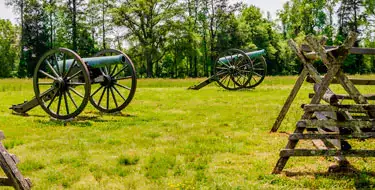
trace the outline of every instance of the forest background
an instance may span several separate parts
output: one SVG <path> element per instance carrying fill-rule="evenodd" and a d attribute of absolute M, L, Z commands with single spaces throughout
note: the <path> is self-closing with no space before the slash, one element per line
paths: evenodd
<path fill-rule="evenodd" d="M 212 75 L 212 66 L 219 53 L 230 48 L 236 48 L 248 51 L 260 49 L 265 49 L 267 53 L 266 57 L 269 75 L 293 75 L 299 73 L 302 66 L 287 46 L 287 40 L 292 39 L 301 42 L 305 35 L 310 34 L 328 37 L 327 45 L 340 45 L 350 31 L 356 31 L 361 35 L 354 46 L 361 47 L 375 47 L 375 0 L 289 0 L 284 4 L 282 9 L 277 11 L 277 18 L 273 20 L 270 13 L 263 14 L 257 6 L 240 3 L 231 4 L 229 0 L 47 0 L 5 0 L 6 5 L 15 12 L 20 24 L 13 24 L 8 20 L 0 19 L 0 78 L 13 77 L 32 77 L 35 66 L 39 58 L 48 50 L 59 47 L 69 48 L 77 52 L 82 57 L 88 57 L 93 55 L 101 49 L 111 48 L 120 49 L 130 56 L 134 63 L 139 77 L 185 78 L 190 77 L 204 77 Z M 351 55 L 344 63 L 344 71 L 350 74 L 362 74 L 375 72 L 375 56 Z M 323 64 L 315 63 L 319 70 L 324 73 Z"/>

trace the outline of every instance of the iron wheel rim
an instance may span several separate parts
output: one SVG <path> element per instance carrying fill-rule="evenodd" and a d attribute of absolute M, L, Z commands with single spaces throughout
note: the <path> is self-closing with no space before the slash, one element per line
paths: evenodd
<path fill-rule="evenodd" d="M 80 114 L 84 109 L 88 102 L 90 93 L 90 87 L 91 87 L 88 69 L 81 58 L 74 51 L 64 48 L 59 48 L 57 49 L 51 50 L 44 54 L 38 62 L 35 68 L 33 82 L 35 96 L 39 104 L 45 112 L 49 114 L 51 117 L 64 120 L 73 118 Z M 46 97 L 45 93 L 49 90 L 51 90 L 53 95 L 52 97 Z M 45 91 L 41 86 L 50 85 L 52 86 Z M 62 56 L 62 65 L 60 69 L 59 61 L 58 59 Z M 66 65 L 68 60 L 73 60 L 70 65 Z M 40 80 L 48 80 L 49 82 L 44 82 Z M 82 101 L 75 101 L 79 98 Z M 42 79 L 41 75 L 46 77 Z M 75 89 L 78 86 L 80 90 Z M 53 104 L 57 101 L 57 105 Z M 65 115 L 63 112 L 65 108 Z M 73 59 L 67 59 L 69 57 Z"/>
<path fill-rule="evenodd" d="M 230 90 L 238 90 L 246 87 L 250 81 L 252 76 L 252 61 L 242 50 L 236 49 L 229 49 L 219 55 L 215 62 L 214 70 L 214 74 L 218 77 L 216 82 L 225 89 Z"/>
<path fill-rule="evenodd" d="M 91 104 L 97 109 L 102 112 L 107 113 L 112 113 L 120 111 L 126 108 L 130 103 L 135 95 L 137 82 L 136 73 L 134 65 L 130 58 L 124 53 L 121 51 L 113 49 L 106 49 L 101 51 L 94 55 L 95 57 L 102 56 L 109 54 L 122 55 L 125 57 L 125 61 L 123 64 L 118 64 L 111 66 L 107 66 L 100 68 L 102 74 L 110 77 L 117 82 L 117 81 L 122 80 L 130 80 L 130 87 L 118 83 L 111 86 L 103 86 L 101 83 L 98 88 L 92 87 L 93 91 L 89 99 Z M 128 90 L 128 94 L 121 93 L 120 89 L 124 89 Z M 106 100 L 105 106 L 101 106 L 102 101 L 104 96 Z M 127 76 L 117 77 L 121 74 L 125 74 Z M 99 99 L 94 98 L 96 95 L 100 95 Z M 118 102 L 118 99 L 122 99 L 122 103 Z M 118 67 L 120 65 L 123 67 L 120 70 Z M 111 102 L 108 101 L 111 97 Z M 109 103 L 115 103 L 114 105 Z"/>
<path fill-rule="evenodd" d="M 253 61 L 252 75 L 251 79 L 247 85 L 246 88 L 254 88 L 263 82 L 264 78 L 266 77 L 267 71 L 267 65 L 264 57 L 263 56 L 259 56 L 252 59 Z"/>

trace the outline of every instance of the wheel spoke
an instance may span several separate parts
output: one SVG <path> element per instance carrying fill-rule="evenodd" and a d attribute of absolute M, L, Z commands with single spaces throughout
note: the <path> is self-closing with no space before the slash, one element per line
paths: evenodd
<path fill-rule="evenodd" d="M 219 61 L 220 63 L 228 68 L 229 68 L 231 67 L 219 59 Z"/>
<path fill-rule="evenodd" d="M 105 68 L 105 72 L 107 76 L 109 73 L 108 74 L 108 70 L 107 66 L 103 67 Z"/>
<path fill-rule="evenodd" d="M 256 72 L 252 72 L 259 77 L 263 77 L 263 75 L 261 75 L 258 73 Z"/>
<path fill-rule="evenodd" d="M 78 108 L 78 107 L 74 99 L 68 89 L 67 92 L 67 93 L 70 99 L 76 108 Z"/>
<path fill-rule="evenodd" d="M 223 67 L 216 67 L 216 69 L 225 70 L 227 70 L 227 68 Z"/>
<path fill-rule="evenodd" d="M 58 63 L 57 58 L 55 53 L 53 56 L 53 58 L 54 60 L 56 64 L 55 64 L 57 69 L 61 76 L 64 74 L 62 73 L 61 73 Z"/>
<path fill-rule="evenodd" d="M 65 104 L 67 115 L 69 115 L 69 108 L 67 99 L 66 94 L 64 91 L 63 95 L 64 93 L 64 98 Z"/>
<path fill-rule="evenodd" d="M 105 72 L 104 72 L 102 67 L 100 68 L 99 69 L 102 75 L 106 75 Z"/>
<path fill-rule="evenodd" d="M 43 74 L 49 78 L 55 80 L 56 80 L 56 78 L 47 73 L 42 70 L 39 70 L 39 72 Z"/>
<path fill-rule="evenodd" d="M 53 85 L 55 83 L 51 82 L 39 82 L 38 85 Z"/>
<path fill-rule="evenodd" d="M 119 86 L 128 90 L 130 90 L 132 89 L 128 87 L 117 83 L 114 84 L 118 86 Z"/>
<path fill-rule="evenodd" d="M 100 104 L 104 95 L 107 88 L 108 87 L 105 87 L 98 102 L 98 106 L 100 106 Z"/>
<path fill-rule="evenodd" d="M 74 82 L 69 82 L 65 84 L 74 85 L 84 85 L 87 83 Z"/>
<path fill-rule="evenodd" d="M 76 65 L 76 60 L 74 60 L 71 65 L 70 65 L 66 74 L 64 77 L 64 78 L 68 77 L 74 65 L 75 63 Z M 74 77 L 69 77 L 72 78 Z M 81 70 L 80 69 L 80 71 L 81 71 Z"/>
<path fill-rule="evenodd" d="M 126 100 L 123 96 L 115 86 L 112 87 L 115 89 L 115 90 L 120 96 L 125 102 Z"/>
<path fill-rule="evenodd" d="M 116 64 L 114 68 L 110 73 L 110 76 L 112 76 L 116 70 L 118 66 L 118 64 Z"/>
<path fill-rule="evenodd" d="M 220 82 L 223 83 L 224 82 L 227 77 L 228 79 L 228 76 L 230 75 L 226 74 L 221 78 Z"/>
<path fill-rule="evenodd" d="M 240 66 L 237 68 L 242 68 L 248 66 L 252 67 L 251 66 L 250 64 L 244 64 Z"/>
<path fill-rule="evenodd" d="M 110 88 L 110 89 L 112 96 L 113 99 L 117 109 L 118 106 L 117 101 L 116 99 L 112 88 Z"/>
<path fill-rule="evenodd" d="M 232 67 L 231 60 L 228 59 L 226 55 L 225 59 L 227 60 L 228 65 L 229 69 L 231 65 Z"/>
<path fill-rule="evenodd" d="M 247 73 L 251 73 L 253 71 L 243 70 L 239 70 L 242 72 Z"/>
<path fill-rule="evenodd" d="M 45 60 L 47 64 L 47 65 L 51 70 L 57 79 L 59 76 L 59 75 L 56 71 L 51 65 L 48 61 L 49 60 Z"/>
<path fill-rule="evenodd" d="M 229 77 L 229 79 L 227 83 L 227 87 L 229 87 L 229 84 L 232 78 L 233 77 Z"/>
<path fill-rule="evenodd" d="M 92 93 L 91 97 L 93 97 L 96 93 L 100 91 L 100 89 L 101 89 L 105 86 L 101 86 L 101 87 L 97 89 L 94 93 Z"/>
<path fill-rule="evenodd" d="M 113 77 L 115 77 L 127 68 L 127 65 L 125 65 L 121 70 L 116 73 Z"/>
<path fill-rule="evenodd" d="M 83 71 L 81 70 L 80 70 L 68 78 L 67 79 L 68 81 L 75 77 Z"/>
<path fill-rule="evenodd" d="M 255 64 L 253 64 L 254 67 L 263 63 L 264 62 L 259 62 Z"/>
<path fill-rule="evenodd" d="M 109 108 L 109 88 L 107 88 L 107 98 L 106 107 L 108 111 Z"/>
<path fill-rule="evenodd" d="M 121 77 L 114 79 L 116 80 L 120 80 L 131 79 L 133 77 L 131 76 L 127 76 L 125 77 Z"/>
<path fill-rule="evenodd" d="M 61 103 L 62 95 L 61 90 L 59 93 L 59 98 L 58 103 L 57 110 L 56 114 L 57 112 L 57 115 L 59 115 Z"/>
<path fill-rule="evenodd" d="M 68 88 L 77 95 L 81 97 L 82 98 L 84 98 L 84 96 L 82 95 L 73 88 L 71 87 Z"/>
<path fill-rule="evenodd" d="M 63 63 L 62 74 L 64 77 L 66 63 L 66 54 L 64 54 L 63 59 Z"/>
<path fill-rule="evenodd" d="M 219 71 L 221 72 L 217 72 L 216 75 L 217 76 L 221 78 L 224 77 L 220 75 L 227 75 L 227 71 Z"/>
<path fill-rule="evenodd" d="M 50 102 L 47 107 L 49 110 L 49 108 L 52 104 L 56 97 L 59 92 L 58 88 L 57 90 L 54 94 Z"/>

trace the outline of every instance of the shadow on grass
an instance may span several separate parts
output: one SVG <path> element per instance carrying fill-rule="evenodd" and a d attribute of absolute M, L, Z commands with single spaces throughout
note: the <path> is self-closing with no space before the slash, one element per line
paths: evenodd
<path fill-rule="evenodd" d="M 346 170 L 338 172 L 329 172 L 331 171 L 323 172 L 293 172 L 285 171 L 285 175 L 289 177 L 302 176 L 302 177 L 311 176 L 315 178 L 327 178 L 332 180 L 351 179 L 354 181 L 354 186 L 355 184 L 356 189 L 371 189 L 375 188 L 375 172 L 367 171 L 361 171 L 352 167 L 348 170 Z"/>
<path fill-rule="evenodd" d="M 120 113 L 122 112 L 114 113 L 104 113 L 96 112 L 97 115 L 91 116 L 78 116 L 72 119 L 64 120 L 60 120 L 53 118 L 52 117 L 49 121 L 43 120 L 37 120 L 38 123 L 49 126 L 53 125 L 62 126 L 69 126 L 86 127 L 90 127 L 94 125 L 95 123 L 112 122 L 120 122 L 121 120 L 117 118 L 117 119 L 112 118 L 110 119 L 103 119 L 102 116 L 105 115 L 115 116 L 126 117 L 137 117 L 134 115 L 126 114 Z M 35 115 L 31 115 L 31 117 L 47 117 L 49 116 Z M 93 114 L 93 112 L 90 113 Z"/>
<path fill-rule="evenodd" d="M 113 116 L 128 117 L 138 117 L 135 115 L 133 115 L 125 113 L 120 112 L 108 113 L 93 111 L 89 111 L 91 112 L 85 112 L 87 113 L 96 115 L 96 117 L 101 116 Z"/>
<path fill-rule="evenodd" d="M 83 121 L 73 120 L 69 121 L 57 120 L 52 119 L 47 121 L 45 120 L 37 120 L 38 123 L 43 124 L 38 127 L 42 127 L 59 126 L 69 126 L 86 127 L 91 127 L 93 125 L 92 122 L 88 121 Z"/>
<path fill-rule="evenodd" d="M 46 115 L 31 115 L 27 113 L 24 113 L 12 112 L 12 116 L 13 115 L 24 117 L 38 117 L 39 118 L 46 117 Z"/>
<path fill-rule="evenodd" d="M 255 88 L 243 88 L 235 90 L 227 90 L 223 88 L 220 86 L 217 87 L 219 88 L 218 91 L 223 92 L 223 91 L 226 92 L 248 92 L 246 91 L 250 92 L 255 90 Z"/>

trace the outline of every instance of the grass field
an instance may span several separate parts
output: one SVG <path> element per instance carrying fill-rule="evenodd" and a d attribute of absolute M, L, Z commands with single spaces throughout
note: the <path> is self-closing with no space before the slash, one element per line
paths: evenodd
<path fill-rule="evenodd" d="M 54 121 L 39 107 L 29 112 L 29 117 L 14 115 L 8 108 L 12 105 L 33 97 L 32 80 L 0 79 L 0 128 L 6 135 L 4 143 L 9 152 L 17 155 L 21 162 L 18 166 L 24 176 L 31 178 L 35 189 L 223 189 L 292 189 L 297 188 L 320 189 L 338 189 L 375 188 L 375 158 L 348 158 L 360 172 L 356 174 L 327 174 L 327 168 L 334 163 L 333 158 L 318 157 L 302 158 L 291 158 L 282 175 L 271 175 L 272 170 L 277 161 L 280 149 L 284 148 L 287 142 L 288 134 L 292 132 L 302 113 L 299 105 L 309 102 L 308 93 L 312 92 L 312 84 L 304 84 L 278 133 L 269 132 L 297 77 L 267 77 L 263 83 L 254 90 L 242 91 L 226 91 L 214 85 L 195 91 L 186 90 L 186 88 L 204 79 L 169 80 L 165 79 L 140 79 L 135 97 L 129 106 L 119 114 L 111 115 L 99 113 L 89 104 L 82 114 L 73 121 L 66 123 Z M 374 141 L 369 140 L 365 142 L 353 141 L 355 148 L 375 148 Z M 375 87 L 358 87 L 364 93 L 374 93 Z M 311 142 L 299 143 L 304 147 L 312 147 Z M 332 86 L 334 92 L 344 92 L 337 86 Z M 375 76 L 360 76 L 370 78 Z"/>

